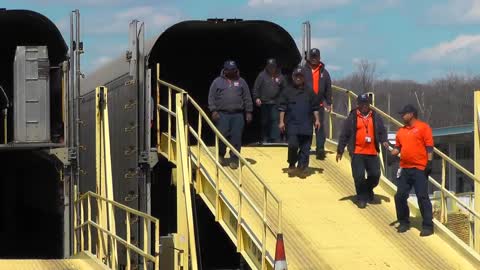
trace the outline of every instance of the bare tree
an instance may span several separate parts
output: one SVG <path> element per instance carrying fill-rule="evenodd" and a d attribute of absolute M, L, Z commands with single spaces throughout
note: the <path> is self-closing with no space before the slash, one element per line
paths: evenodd
<path fill-rule="evenodd" d="M 374 85 L 376 78 L 376 63 L 370 61 L 366 59 L 360 59 L 356 64 L 356 69 L 357 69 L 354 75 L 355 76 L 357 77 L 360 83 L 361 90 L 365 92 L 372 91 L 374 90 Z"/>

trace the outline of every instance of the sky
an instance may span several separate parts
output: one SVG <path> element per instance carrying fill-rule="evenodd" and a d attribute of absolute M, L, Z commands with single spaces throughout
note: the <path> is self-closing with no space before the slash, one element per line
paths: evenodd
<path fill-rule="evenodd" d="M 68 28 L 70 11 L 79 8 L 83 27 L 81 32 L 86 52 L 82 61 L 82 70 L 87 73 L 125 52 L 128 40 L 128 24 L 133 18 L 145 22 L 147 38 L 157 36 L 171 25 L 184 20 L 201 20 L 214 17 L 270 20 L 286 29 L 295 40 L 302 40 L 302 22 L 310 20 L 312 31 L 312 46 L 321 49 L 322 59 L 333 78 L 341 78 L 351 73 L 360 59 L 366 59 L 376 64 L 378 77 L 382 79 L 401 79 L 425 82 L 453 73 L 469 76 L 479 74 L 478 65 L 480 61 L 480 0 L 267 0 L 189 0 L 0 0 L 0 8 L 15 9 L 29 9 L 45 15 L 57 25 L 66 40 L 69 40 Z"/>

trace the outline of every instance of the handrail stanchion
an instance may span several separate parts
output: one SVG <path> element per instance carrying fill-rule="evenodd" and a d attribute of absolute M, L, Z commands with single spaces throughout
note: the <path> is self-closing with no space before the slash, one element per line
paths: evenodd
<path fill-rule="evenodd" d="M 196 190 L 197 194 L 201 193 L 202 192 L 201 173 L 201 153 L 202 151 L 200 142 L 202 137 L 202 123 L 203 121 L 202 116 L 199 112 L 198 117 L 198 129 L 197 133 L 198 137 L 197 142 L 197 163 L 198 165 L 196 169 L 196 183 L 197 187 Z"/>
<path fill-rule="evenodd" d="M 220 184 L 219 165 L 219 140 L 218 136 L 215 136 L 215 162 L 214 160 L 215 166 L 215 189 L 216 193 L 215 214 L 215 219 L 218 223 L 220 216 Z"/>
<path fill-rule="evenodd" d="M 480 91 L 478 88 L 474 93 L 474 154 L 474 163 L 475 165 L 474 169 L 475 177 L 480 180 Z M 480 253 L 480 219 L 475 219 L 474 238 L 474 246 L 476 251 Z M 476 181 L 474 185 L 475 199 L 474 202 L 474 208 L 477 213 L 480 212 L 480 182 Z"/>
<path fill-rule="evenodd" d="M 172 160 L 172 140 L 171 142 L 172 136 L 172 121 L 171 117 L 172 117 L 170 113 L 168 113 L 168 153 L 167 153 L 169 161 L 170 160 Z M 168 91 L 168 109 L 171 113 L 172 111 L 172 90 L 169 86 Z"/>
<path fill-rule="evenodd" d="M 333 138 L 333 117 L 332 113 L 334 108 L 333 104 L 331 104 L 330 111 L 328 114 L 329 118 L 329 139 L 332 140 Z M 320 108 L 324 110 L 324 107 L 322 107 Z M 324 112 L 323 112 L 324 114 L 326 113 Z M 322 122 L 321 124 L 323 124 Z"/>
<path fill-rule="evenodd" d="M 92 239 L 91 232 L 91 228 L 90 222 L 89 225 L 87 226 L 88 238 L 88 251 L 92 252 Z M 87 217 L 88 221 L 91 222 L 92 221 L 91 216 L 91 207 L 90 196 L 87 196 Z"/>
<path fill-rule="evenodd" d="M 83 200 L 81 200 L 80 203 L 80 217 L 81 223 L 82 225 L 85 221 L 84 216 L 84 209 Z M 80 232 L 80 246 L 81 250 L 84 250 L 84 231 L 83 227 L 81 227 Z"/>
<path fill-rule="evenodd" d="M 126 238 L 127 244 L 131 244 L 131 226 L 130 217 L 130 213 L 126 212 Z M 130 270 L 131 268 L 131 260 L 130 249 L 127 248 L 126 251 L 126 270 Z"/>
<path fill-rule="evenodd" d="M 267 195 L 267 190 L 264 186 L 263 205 L 263 225 L 262 244 L 262 270 L 266 269 L 266 259 L 265 261 L 266 255 L 266 244 L 267 238 L 266 240 L 267 228 L 267 199 L 268 193 Z"/>
<path fill-rule="evenodd" d="M 241 229 L 242 219 L 242 205 L 243 201 L 242 186 L 242 175 L 243 167 L 239 165 L 238 185 L 239 183 L 238 197 L 239 195 L 238 202 L 238 210 L 237 229 L 237 252 L 240 252 L 242 249 L 242 233 Z"/>
<path fill-rule="evenodd" d="M 449 221 L 446 219 L 448 218 L 447 211 L 447 199 L 444 193 L 444 190 L 441 190 L 441 197 L 440 222 L 444 224 Z M 446 162 L 443 158 L 441 164 L 441 183 L 442 189 L 445 189 L 446 183 Z"/>
<path fill-rule="evenodd" d="M 159 152 L 160 148 L 161 135 L 160 126 L 160 112 L 158 108 L 158 105 L 160 105 L 160 85 L 158 82 L 158 81 L 160 77 L 160 65 L 161 64 L 157 63 L 156 68 L 156 75 L 157 79 L 156 88 L 156 104 L 155 108 L 156 114 L 156 121 L 157 127 L 156 125 L 157 144 L 157 152 Z"/>

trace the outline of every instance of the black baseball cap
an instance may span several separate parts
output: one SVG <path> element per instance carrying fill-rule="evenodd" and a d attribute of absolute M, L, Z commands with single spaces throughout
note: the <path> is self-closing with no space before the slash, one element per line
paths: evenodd
<path fill-rule="evenodd" d="M 224 69 L 229 70 L 233 70 L 237 69 L 237 67 L 236 62 L 232 60 L 229 60 L 224 62 Z"/>
<path fill-rule="evenodd" d="M 303 68 L 301 67 L 296 67 L 293 71 L 292 75 L 294 76 L 301 75 L 303 76 Z"/>
<path fill-rule="evenodd" d="M 310 55 L 310 57 L 320 57 L 320 50 L 317 48 L 312 48 L 309 53 Z"/>
<path fill-rule="evenodd" d="M 401 115 L 407 114 L 408 113 L 412 113 L 417 114 L 418 111 L 417 111 L 416 107 L 410 104 L 406 104 L 408 105 L 405 105 L 403 109 L 399 112 L 397 112 Z"/>
<path fill-rule="evenodd" d="M 275 66 L 277 66 L 277 62 L 275 58 L 271 58 L 267 60 L 267 66 L 277 67 Z"/>
<path fill-rule="evenodd" d="M 362 104 L 370 104 L 370 98 L 368 94 L 365 93 L 360 95 L 357 98 L 357 103 Z"/>

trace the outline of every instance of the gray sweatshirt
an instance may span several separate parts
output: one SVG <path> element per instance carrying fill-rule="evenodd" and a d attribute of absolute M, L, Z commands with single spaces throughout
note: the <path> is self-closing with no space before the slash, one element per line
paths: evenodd
<path fill-rule="evenodd" d="M 215 111 L 232 112 L 242 112 L 244 111 L 249 112 L 253 112 L 253 106 L 249 88 L 245 80 L 238 75 L 237 79 L 231 80 L 227 79 L 223 74 L 223 69 L 221 75 L 222 76 L 217 77 L 212 83 L 210 87 L 208 100 L 209 106 L 209 110 L 213 112 Z"/>
<path fill-rule="evenodd" d="M 264 104 L 275 104 L 280 95 L 281 90 L 285 87 L 285 81 L 281 73 L 273 77 L 267 72 L 264 70 L 260 72 L 255 82 L 253 89 L 253 97 L 255 101 L 258 97 Z"/>

